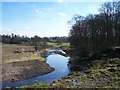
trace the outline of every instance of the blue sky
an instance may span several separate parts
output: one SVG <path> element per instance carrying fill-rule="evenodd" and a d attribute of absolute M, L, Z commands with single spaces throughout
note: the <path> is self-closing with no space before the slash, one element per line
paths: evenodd
<path fill-rule="evenodd" d="M 102 3 L 103 2 L 62 2 L 62 0 L 58 0 L 58 2 L 2 2 L 2 26 L 0 26 L 0 30 L 1 34 L 10 34 L 12 33 L 21 35 L 25 35 L 31 37 L 35 35 L 37 35 L 41 37 L 48 36 L 46 37 L 55 36 L 68 36 L 68 35 L 70 28 L 69 29 L 70 25 L 67 22 L 72 19 L 73 15 L 78 14 L 84 16 L 85 16 L 91 13 L 92 14 L 97 14 L 99 13 L 98 9 Z"/>

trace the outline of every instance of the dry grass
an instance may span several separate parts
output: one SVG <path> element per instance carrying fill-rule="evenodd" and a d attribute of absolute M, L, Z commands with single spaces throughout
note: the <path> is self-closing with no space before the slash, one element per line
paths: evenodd
<path fill-rule="evenodd" d="M 14 52 L 18 49 L 24 49 L 26 51 L 31 51 L 35 48 L 32 46 L 22 46 L 14 44 L 13 45 L 9 44 L 3 44 L 2 47 L 2 61 L 3 65 L 5 63 L 15 62 L 20 61 L 33 60 L 40 59 L 38 60 L 42 60 L 44 59 L 40 56 L 39 52 L 30 52 L 16 53 Z"/>
<path fill-rule="evenodd" d="M 2 44 L 4 45 L 0 45 L 1 48 L 2 46 L 2 68 L 1 72 L 2 76 L 1 75 L 2 81 L 13 81 L 13 80 L 15 81 L 22 80 L 34 77 L 48 73 L 54 70 L 54 69 L 49 66 L 49 65 L 44 62 L 45 60 L 45 59 L 41 57 L 40 52 L 36 51 L 36 52 L 33 51 L 34 47 L 32 46 L 23 46 L 12 44 L 13 45 L 6 44 Z M 19 50 L 24 49 L 25 52 L 16 52 L 16 50 Z M 1 80 L 0 78 L 0 80 L 1 82 Z"/>

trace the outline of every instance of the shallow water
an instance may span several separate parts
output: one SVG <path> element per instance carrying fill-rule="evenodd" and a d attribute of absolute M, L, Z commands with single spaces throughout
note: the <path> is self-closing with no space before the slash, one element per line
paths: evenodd
<path fill-rule="evenodd" d="M 23 81 L 11 82 L 3 82 L 2 85 L 3 89 L 5 87 L 17 87 L 25 85 L 30 85 L 41 82 L 52 82 L 58 80 L 63 77 L 69 74 L 70 70 L 69 72 L 69 69 L 67 65 L 69 60 L 69 57 L 65 57 L 61 55 L 57 54 L 51 54 L 53 55 L 49 55 L 46 59 L 46 63 L 47 63 L 52 67 L 56 69 L 52 72 L 41 76 L 40 76 L 28 79 L 22 80 Z"/>

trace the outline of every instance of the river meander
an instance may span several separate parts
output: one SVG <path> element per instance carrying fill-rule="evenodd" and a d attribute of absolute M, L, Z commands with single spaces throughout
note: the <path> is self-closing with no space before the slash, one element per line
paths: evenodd
<path fill-rule="evenodd" d="M 41 76 L 33 77 L 35 78 L 26 79 L 21 81 L 13 82 L 2 82 L 2 86 L 3 88 L 6 87 L 17 87 L 25 85 L 31 85 L 36 83 L 45 82 L 51 82 L 56 81 L 63 77 L 68 75 L 70 71 L 69 70 L 68 65 L 69 57 L 65 57 L 61 55 L 57 54 L 53 54 L 49 55 L 46 59 L 46 63 L 47 63 L 52 67 L 56 69 L 52 72 Z"/>

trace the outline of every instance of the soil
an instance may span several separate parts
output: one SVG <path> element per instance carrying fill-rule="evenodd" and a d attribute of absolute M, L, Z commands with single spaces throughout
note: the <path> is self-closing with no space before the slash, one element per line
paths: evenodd
<path fill-rule="evenodd" d="M 45 74 L 52 72 L 54 69 L 52 68 L 47 64 L 46 63 L 39 60 L 33 60 L 31 61 L 24 61 L 16 62 L 8 63 L 1 65 L 3 66 L 2 69 L 2 81 L 11 81 L 13 82 L 26 79 L 34 77 Z"/>
<path fill-rule="evenodd" d="M 0 80 L 1 81 L 12 81 L 12 82 L 26 79 L 34 77 L 45 74 L 52 72 L 54 69 L 47 64 L 45 63 L 45 59 L 41 57 L 40 51 L 34 51 L 34 46 L 17 45 L 15 44 L 3 44 L 1 45 L 0 43 L 0 46 L 2 50 L 1 55 L 2 53 L 2 63 L 0 64 L 2 67 L 2 72 L 1 72 L 0 79 L 2 75 L 2 78 L 2 80 Z"/>

